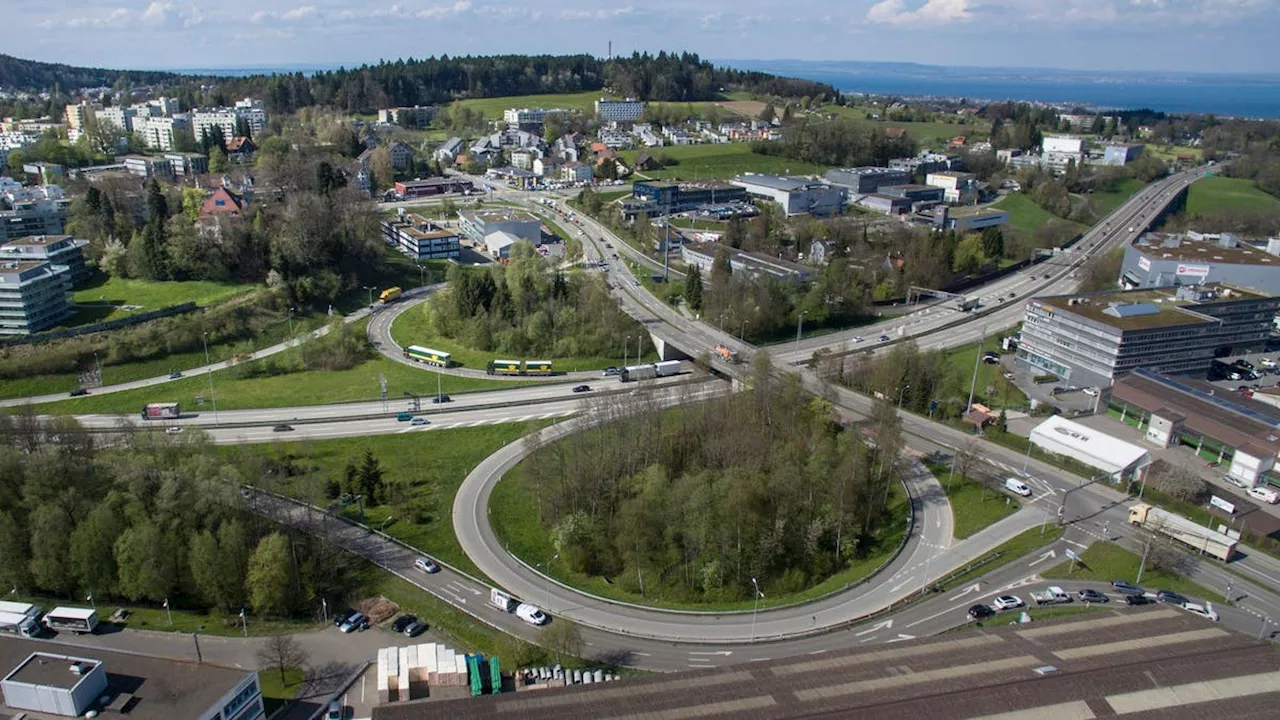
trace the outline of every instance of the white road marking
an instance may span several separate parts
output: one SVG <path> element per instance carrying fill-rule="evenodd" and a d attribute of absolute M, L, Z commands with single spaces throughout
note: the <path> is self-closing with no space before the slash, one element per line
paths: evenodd
<path fill-rule="evenodd" d="M 870 628 L 861 632 L 855 634 L 855 636 L 860 637 L 884 629 L 891 629 L 893 624 L 893 619 L 889 619 L 877 623 Z"/>
<path fill-rule="evenodd" d="M 896 638 L 886 641 L 886 645 L 887 644 L 908 640 L 915 639 L 915 636 L 911 635 L 903 634 L 899 634 Z"/>
<path fill-rule="evenodd" d="M 1031 562 L 1028 566 L 1034 566 L 1047 560 L 1052 559 L 1056 557 L 1056 551 L 1050 549 L 1050 550 L 1041 555 L 1038 559 Z"/>

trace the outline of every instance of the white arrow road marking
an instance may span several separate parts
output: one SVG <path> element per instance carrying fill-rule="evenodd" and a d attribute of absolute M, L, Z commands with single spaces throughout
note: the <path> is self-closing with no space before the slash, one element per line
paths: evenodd
<path fill-rule="evenodd" d="M 890 588 L 890 592 L 896 592 L 912 582 L 915 576 L 911 576 L 906 579 L 901 583 Z"/>
<path fill-rule="evenodd" d="M 972 593 L 979 592 L 981 588 L 979 582 L 969 586 L 957 594 L 952 596 L 950 600 L 952 603 Z"/>
<path fill-rule="evenodd" d="M 875 624 L 870 628 L 861 632 L 856 633 L 855 636 L 860 637 L 879 630 L 892 628 L 893 622 L 892 618 Z"/>
<path fill-rule="evenodd" d="M 702 655 L 725 656 L 730 656 L 732 653 L 732 651 L 689 651 L 689 655 Z"/>
<path fill-rule="evenodd" d="M 911 635 L 903 634 L 899 634 L 896 638 L 892 639 L 886 641 L 886 644 L 891 643 L 899 642 L 907 640 L 915 639 L 915 636 Z"/>
<path fill-rule="evenodd" d="M 1052 559 L 1056 557 L 1056 551 L 1050 549 L 1050 550 L 1041 555 L 1038 559 L 1031 562 L 1028 566 L 1034 566 L 1047 560 Z"/>

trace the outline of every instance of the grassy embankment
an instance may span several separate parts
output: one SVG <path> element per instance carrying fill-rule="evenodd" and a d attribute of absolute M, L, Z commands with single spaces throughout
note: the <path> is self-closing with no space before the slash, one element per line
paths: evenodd
<path fill-rule="evenodd" d="M 1110 542 L 1096 542 L 1079 555 L 1083 562 L 1067 561 L 1047 569 L 1041 574 L 1048 579 L 1092 580 L 1107 584 L 1116 579 L 1136 583 L 1141 556 Z M 1193 600 L 1209 600 L 1215 602 L 1225 602 L 1222 594 L 1170 571 L 1153 569 L 1149 567 L 1144 570 L 1141 580 L 1143 587 L 1153 590 L 1164 589 L 1182 594 Z"/>
<path fill-rule="evenodd" d="M 1251 180 L 1245 179 L 1221 177 L 1206 177 L 1189 186 L 1185 213 L 1192 216 L 1227 210 L 1244 210 L 1262 212 L 1280 213 L 1280 199 L 1257 188 Z"/>
<path fill-rule="evenodd" d="M 951 505 L 954 523 L 953 536 L 957 539 L 966 538 L 1016 512 L 1020 504 L 1003 493 L 988 486 L 976 479 L 957 473 L 952 476 L 950 465 L 926 462 L 928 468 L 943 487 Z"/>
<path fill-rule="evenodd" d="M 722 144 L 688 145 L 650 149 L 646 151 L 656 157 L 667 157 L 677 160 L 678 164 L 654 171 L 637 171 L 636 175 L 662 180 L 683 180 L 687 181 L 717 179 L 726 180 L 747 173 L 802 175 L 821 174 L 826 167 L 785 157 L 765 155 L 753 153 L 749 143 L 728 143 Z M 639 150 L 619 152 L 619 158 L 628 166 L 632 165 Z"/>

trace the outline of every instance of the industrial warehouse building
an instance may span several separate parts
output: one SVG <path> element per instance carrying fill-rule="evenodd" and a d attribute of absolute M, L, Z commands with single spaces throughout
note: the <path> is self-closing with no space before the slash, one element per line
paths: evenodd
<path fill-rule="evenodd" d="M 976 231 L 991 227 L 996 227 L 1009 223 L 1009 212 L 993 208 L 967 207 L 940 207 L 935 212 L 935 223 L 938 227 L 953 230 L 959 233 Z"/>
<path fill-rule="evenodd" d="M 1142 367 L 1161 373 L 1205 373 L 1214 358 L 1264 349 L 1280 302 L 1280 298 L 1236 285 L 1215 284 L 1036 298 L 1028 300 L 1016 364 L 1041 372 L 1048 372 L 1079 385 L 1110 385 L 1112 379 Z"/>
<path fill-rule="evenodd" d="M 1217 462 L 1228 469 L 1226 473 L 1253 486 L 1266 484 L 1280 452 L 1280 409 L 1235 395 L 1225 394 L 1208 383 L 1190 378 L 1172 378 L 1140 369 L 1117 380 L 1111 389 L 1110 414 L 1138 429 L 1146 442 L 1162 448 L 1186 445 L 1207 461 Z"/>
<path fill-rule="evenodd" d="M 1271 294 L 1280 294 L 1280 238 L 1271 238 L 1265 246 L 1248 244 L 1229 233 L 1207 234 L 1192 232 L 1172 234 L 1150 232 L 1140 237 L 1137 243 L 1126 247 L 1120 278 L 1121 285 L 1127 289 L 1150 288 L 1209 283 L 1226 283 L 1253 288 Z"/>
<path fill-rule="evenodd" d="M 0 636 L 0 672 L 5 673 L 0 681 L 0 717 L 21 717 L 36 718 L 90 716 L 129 718 L 133 720 L 260 720 L 266 717 L 257 672 L 202 663 L 183 662 L 137 654 Z"/>
<path fill-rule="evenodd" d="M 388 244 L 416 261 L 435 259 L 457 259 L 460 253 L 460 243 L 458 233 L 418 214 L 408 213 L 402 207 L 396 219 L 385 219 L 380 222 L 384 240 Z"/>
<path fill-rule="evenodd" d="M 1125 481 L 1141 481 L 1153 460 L 1146 449 L 1060 416 L 1051 416 L 1031 430 L 1029 439 L 1032 444 L 1047 452 L 1072 459 L 1098 470 L 1116 482 Z"/>
<path fill-rule="evenodd" d="M 747 193 L 745 188 L 716 181 L 684 183 L 657 181 L 635 181 L 632 186 L 632 201 L 624 205 L 624 214 L 631 216 L 643 212 L 648 213 L 652 216 L 693 210 L 703 206 L 746 201 Z"/>
<path fill-rule="evenodd" d="M 459 212 L 459 225 L 462 233 L 477 245 L 483 244 L 488 236 L 496 232 L 505 232 L 522 239 L 527 240 L 537 246 L 541 244 L 542 236 L 540 220 L 528 212 L 517 210 L 465 210 Z"/>
<path fill-rule="evenodd" d="M 412 199 L 453 193 L 458 194 L 471 193 L 474 189 L 472 182 L 464 179 L 448 177 L 440 177 L 423 180 L 403 181 L 395 182 L 395 192 L 401 199 Z"/>
<path fill-rule="evenodd" d="M 709 276 L 716 254 L 721 251 L 727 252 L 731 269 L 735 274 L 742 273 L 757 275 L 762 274 L 785 280 L 804 281 L 811 279 L 817 272 L 814 268 L 761 254 L 741 251 L 727 246 L 708 243 L 685 243 L 681 248 L 682 259 L 686 264 L 697 265 L 705 277 Z"/>
<path fill-rule="evenodd" d="M 828 170 L 824 176 L 825 182 L 847 188 L 850 195 L 864 195 L 878 192 L 882 187 L 889 185 L 901 185 L 909 183 L 911 179 L 910 173 L 905 170 L 882 167 L 860 167 L 856 168 Z"/>
<path fill-rule="evenodd" d="M 846 189 L 809 179 L 760 174 L 747 174 L 733 179 L 732 185 L 744 188 L 749 196 L 776 202 L 787 216 L 807 214 L 817 217 L 823 217 L 838 213 L 846 203 L 848 195 Z"/>

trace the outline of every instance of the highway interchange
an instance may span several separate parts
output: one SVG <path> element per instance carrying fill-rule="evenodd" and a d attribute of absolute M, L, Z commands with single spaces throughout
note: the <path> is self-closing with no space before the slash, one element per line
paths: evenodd
<path fill-rule="evenodd" d="M 636 667 L 670 670 L 825 650 L 855 642 L 890 642 L 943 630 L 964 621 L 964 607 L 1011 588 L 1025 588 L 1036 581 L 1037 566 L 1056 563 L 1070 543 L 1084 547 L 1102 536 L 1132 546 L 1123 494 L 1099 484 L 1075 490 L 1080 481 L 1042 463 L 984 442 L 981 451 L 986 461 L 1010 471 L 1026 463 L 1036 495 L 1024 509 L 966 541 L 951 542 L 950 509 L 936 481 L 915 462 L 910 478 L 916 520 L 903 551 L 870 582 L 807 605 L 712 616 L 638 608 L 591 598 L 554 583 L 502 550 L 487 523 L 486 498 L 502 472 L 517 463 L 524 444 L 515 442 L 476 466 L 455 499 L 454 523 L 465 551 L 487 576 L 518 594 L 582 625 L 590 656 Z M 963 314 L 948 303 L 933 303 L 908 314 L 849 331 L 804 339 L 767 349 L 777 366 L 800 374 L 806 388 L 834 400 L 844 414 L 853 420 L 870 413 L 870 399 L 830 386 L 797 364 L 821 348 L 844 353 L 856 347 L 855 332 L 871 347 L 882 334 L 894 341 L 913 336 L 922 347 L 951 347 L 1017 324 L 1029 296 L 1071 292 L 1079 267 L 1094 254 L 1131 242 L 1150 224 L 1174 195 L 1203 173 L 1191 170 L 1148 186 L 1083 236 L 1073 249 L 975 291 L 985 307 Z M 410 432 L 493 423 L 579 416 L 542 431 L 550 437 L 560 436 L 589 421 L 583 399 L 570 395 L 564 383 L 458 396 L 446 406 L 423 406 L 429 424 L 416 426 L 396 421 L 387 415 L 404 409 L 404 400 L 324 406 L 222 412 L 214 428 L 206 414 L 184 419 L 182 424 L 203 425 L 220 444 Z M 413 551 L 333 519 L 323 532 L 350 535 L 342 544 L 491 624 L 530 637 L 530 629 L 484 605 L 485 584 L 447 568 L 439 575 L 423 577 L 412 572 Z M 694 355 L 726 342 L 750 356 L 759 351 L 709 325 L 687 318 L 644 291 L 624 262 L 613 262 L 609 272 L 623 309 L 649 327 L 654 335 Z M 951 593 L 930 597 L 892 615 L 878 614 L 1028 528 L 1052 521 L 1062 504 L 1067 536 L 1038 559 L 1016 562 Z M 1216 565 L 1201 563 L 1195 579 L 1219 589 L 1231 582 L 1247 609 L 1218 608 L 1224 622 L 1253 631 L 1266 629 L 1261 616 L 1280 618 L 1280 599 Z M 916 453 L 949 453 L 974 441 L 970 435 L 904 412 L 903 426 Z M 640 263 L 647 260 L 589 217 L 579 216 L 577 227 L 589 256 L 625 253 Z M 404 361 L 388 330 L 395 314 L 385 310 L 370 322 L 370 338 L 385 355 Z M 286 522 L 302 510 L 288 500 L 254 495 L 252 508 Z M 1280 585 L 1280 564 L 1260 556 L 1235 563 L 1237 570 Z M 681 399 L 723 391 L 705 381 L 680 391 L 656 382 L 654 394 Z M 88 426 L 107 430 L 120 420 L 115 416 L 81 416 Z M 501 195 L 525 201 L 528 195 L 503 189 Z M 294 430 L 276 433 L 274 424 L 289 423 Z M 530 209 L 546 214 L 542 204 L 529 203 Z M 717 369 L 731 373 L 741 369 L 717 364 Z"/>

